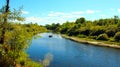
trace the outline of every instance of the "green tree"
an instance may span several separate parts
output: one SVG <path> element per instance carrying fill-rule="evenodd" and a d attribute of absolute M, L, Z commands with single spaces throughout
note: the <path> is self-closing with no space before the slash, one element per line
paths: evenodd
<path fill-rule="evenodd" d="M 74 22 L 77 24 L 81 24 L 85 23 L 85 19 L 86 18 L 82 17 L 78 19 Z"/>
<path fill-rule="evenodd" d="M 120 40 L 120 32 L 117 32 L 114 37 L 115 41 L 119 42 Z"/>
<path fill-rule="evenodd" d="M 95 26 L 91 28 L 91 32 L 90 35 L 93 36 L 97 36 L 101 34 L 105 33 L 105 27 L 103 26 Z"/>
<path fill-rule="evenodd" d="M 7 28 L 6 27 L 8 21 L 7 18 L 8 20 L 9 10 L 9 0 L 6 0 L 6 4 L 5 7 L 3 7 L 2 15 L 3 19 L 3 23 L 1 24 L 2 28 L 2 30 L 0 31 L 2 31 L 0 40 L 0 44 L 4 44 L 5 42 L 5 33 Z"/>
<path fill-rule="evenodd" d="M 25 18 L 21 17 L 21 9 L 17 10 L 14 9 L 12 12 L 9 8 L 10 8 L 9 4 L 10 0 L 6 0 L 6 4 L 0 11 L 0 26 L 1 24 L 0 29 L 0 67 L 16 67 L 16 65 L 22 66 L 23 65 L 25 66 L 27 58 L 28 57 L 25 52 L 24 52 L 27 47 L 28 47 L 31 42 L 31 41 L 33 34 L 29 33 L 24 25 L 15 23 L 9 23 L 12 22 L 14 20 L 23 21 L 24 19 Z M 35 28 L 34 31 L 36 30 Z M 28 65 L 27 67 L 29 67 Z"/>
<path fill-rule="evenodd" d="M 61 28 L 60 32 L 64 34 L 68 34 L 71 29 L 72 28 L 73 28 L 75 24 L 72 22 L 68 22 L 67 20 L 67 22 L 62 24 L 61 27 Z"/>
<path fill-rule="evenodd" d="M 111 25 L 107 27 L 106 26 L 106 31 L 105 32 L 109 37 L 113 37 L 118 30 L 117 26 L 115 25 Z"/>

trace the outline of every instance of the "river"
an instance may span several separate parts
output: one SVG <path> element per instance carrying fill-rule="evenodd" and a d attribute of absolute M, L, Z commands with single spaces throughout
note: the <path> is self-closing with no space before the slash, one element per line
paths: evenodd
<path fill-rule="evenodd" d="M 78 43 L 61 37 L 61 36 L 57 34 L 47 33 L 43 33 L 39 35 L 42 37 L 35 39 L 32 40 L 32 44 L 31 45 L 27 51 L 27 54 L 28 52 L 30 58 L 35 61 L 39 61 L 43 60 L 46 56 L 46 55 L 50 55 L 51 59 L 50 65 L 47 67 L 120 67 L 120 49 L 117 49 L 105 47 L 96 46 L 85 44 Z M 51 34 L 54 36 L 50 38 L 48 37 Z"/>

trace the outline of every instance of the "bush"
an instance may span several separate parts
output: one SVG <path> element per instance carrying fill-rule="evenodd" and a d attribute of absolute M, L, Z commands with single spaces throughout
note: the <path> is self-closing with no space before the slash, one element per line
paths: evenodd
<path fill-rule="evenodd" d="M 108 40 L 109 39 L 107 35 L 108 34 L 100 34 L 97 38 L 97 40 Z"/>
<path fill-rule="evenodd" d="M 117 32 L 114 37 L 115 41 L 119 42 L 120 40 L 120 32 Z"/>
<path fill-rule="evenodd" d="M 89 36 L 90 32 L 90 29 L 85 27 L 81 27 L 79 30 L 80 34 L 82 34 L 88 36 Z"/>
<path fill-rule="evenodd" d="M 90 35 L 93 36 L 97 36 L 101 34 L 105 33 L 105 28 L 102 26 L 95 26 L 97 27 L 93 27 L 91 30 L 91 31 Z"/>
<path fill-rule="evenodd" d="M 77 36 L 79 34 L 79 30 L 74 28 L 72 28 L 68 31 L 68 35 L 71 36 Z"/>
<path fill-rule="evenodd" d="M 113 37 L 118 30 L 118 28 L 114 25 L 112 25 L 108 27 L 105 32 L 106 32 L 106 33 L 109 37 Z"/>
<path fill-rule="evenodd" d="M 80 38 L 85 38 L 87 36 L 85 35 L 81 34 L 77 36 Z"/>
<path fill-rule="evenodd" d="M 98 37 L 96 36 L 89 36 L 90 39 L 96 39 Z"/>

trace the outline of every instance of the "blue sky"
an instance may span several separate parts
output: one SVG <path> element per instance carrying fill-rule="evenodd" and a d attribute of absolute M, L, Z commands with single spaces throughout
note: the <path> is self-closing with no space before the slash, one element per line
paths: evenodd
<path fill-rule="evenodd" d="M 115 15 L 116 15 L 120 16 L 120 0 L 11 0 L 10 5 L 11 5 L 11 9 L 13 8 L 17 8 L 21 6 L 23 6 L 23 8 L 24 8 L 22 12 L 23 12 L 23 16 L 27 18 L 26 19 L 25 23 L 34 22 L 32 23 L 37 23 L 42 25 L 54 23 L 63 23 L 67 21 L 75 21 L 77 18 L 84 17 L 88 20 L 93 20 L 103 18 L 110 18 L 114 16 Z M 3 4 L 4 4 L 5 0 L 1 0 L 1 2 L 0 2 L 2 5 L 0 5 L 0 8 Z"/>

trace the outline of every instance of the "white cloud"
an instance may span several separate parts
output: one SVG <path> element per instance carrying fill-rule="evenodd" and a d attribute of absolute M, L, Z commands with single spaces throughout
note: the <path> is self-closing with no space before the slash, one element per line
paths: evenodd
<path fill-rule="evenodd" d="M 67 12 L 69 13 L 63 12 L 53 12 L 53 11 L 49 13 L 48 16 L 51 17 L 58 17 L 65 18 L 69 18 L 80 17 L 82 13 L 83 15 L 83 12 L 79 11 L 81 12 Z"/>
<path fill-rule="evenodd" d="M 72 14 L 84 14 L 84 12 L 82 11 L 78 11 L 76 12 L 72 12 Z"/>
<path fill-rule="evenodd" d="M 22 14 L 29 14 L 29 12 L 27 11 L 22 11 Z"/>
<path fill-rule="evenodd" d="M 89 14 L 94 14 L 96 12 L 92 10 L 86 10 L 86 13 Z"/>
<path fill-rule="evenodd" d="M 117 11 L 120 13 L 120 7 Z"/>
<path fill-rule="evenodd" d="M 71 22 L 76 20 L 77 18 L 84 17 L 85 14 L 92 14 L 100 12 L 99 10 L 88 10 L 84 11 L 80 11 L 66 12 L 59 12 L 51 11 L 45 16 L 47 17 L 33 17 L 35 16 L 26 18 L 26 22 L 28 23 L 29 22 L 37 23 L 42 25 L 54 23 L 61 23 L 61 24 L 67 21 L 71 21 Z"/>
<path fill-rule="evenodd" d="M 100 10 L 86 10 L 86 13 L 89 14 L 93 14 L 101 12 Z"/>
<path fill-rule="evenodd" d="M 42 21 L 43 21 L 43 19 L 39 17 L 27 17 L 25 22 L 30 23 L 31 22 L 38 23 Z"/>

